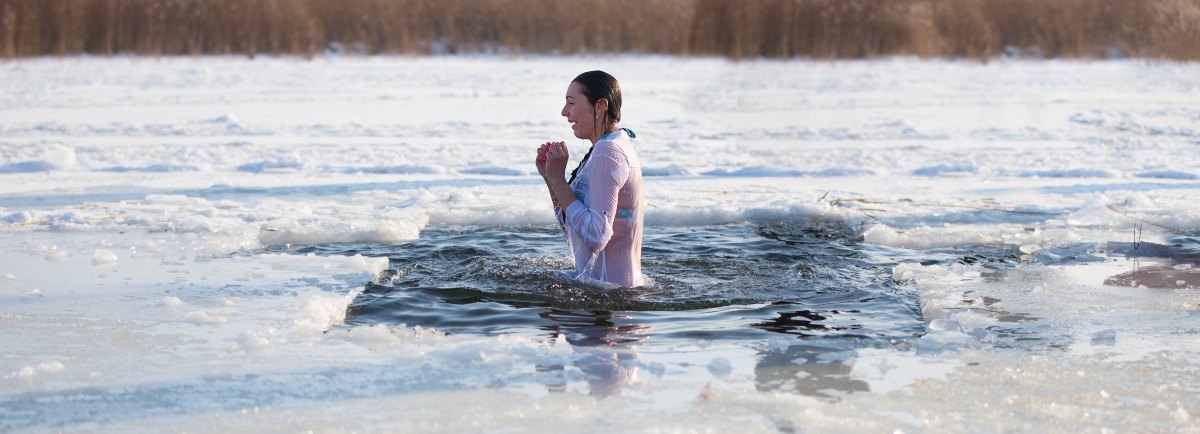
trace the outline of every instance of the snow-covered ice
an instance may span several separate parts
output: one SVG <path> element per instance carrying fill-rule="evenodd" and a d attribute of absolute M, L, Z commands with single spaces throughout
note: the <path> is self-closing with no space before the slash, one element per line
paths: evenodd
<path fill-rule="evenodd" d="M 29 431 L 469 431 L 539 430 L 811 432 L 1200 431 L 1200 278 L 1195 270 L 1200 222 L 1200 65 L 1126 60 L 1112 61 L 748 61 L 626 56 L 577 58 L 465 57 L 194 58 L 74 57 L 0 63 L 0 325 L 0 430 Z M 566 85 L 579 72 L 600 68 L 619 78 L 624 92 L 624 122 L 641 140 L 650 227 L 703 226 L 742 222 L 844 225 L 875 248 L 930 249 L 1006 245 L 1022 259 L 1004 270 L 971 263 L 899 263 L 891 278 L 916 297 L 927 330 L 910 343 L 862 349 L 812 349 L 790 336 L 751 342 L 680 342 L 607 367 L 620 384 L 599 382 L 581 367 L 610 356 L 604 350 L 518 335 L 451 334 L 415 325 L 344 326 L 348 304 L 389 266 L 387 258 L 268 253 L 268 248 L 327 243 L 404 243 L 431 226 L 550 226 L 554 221 L 532 159 L 538 143 L 569 139 L 566 122 L 558 115 Z M 833 392 L 809 395 L 805 378 Z M 767 370 L 760 361 L 777 356 L 788 360 Z M 575 160 L 586 145 L 570 140 Z M 784 386 L 762 387 L 768 376 Z"/>

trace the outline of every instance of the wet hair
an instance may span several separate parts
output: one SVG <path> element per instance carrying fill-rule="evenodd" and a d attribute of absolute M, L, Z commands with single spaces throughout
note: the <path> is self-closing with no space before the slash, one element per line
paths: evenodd
<path fill-rule="evenodd" d="M 608 103 L 604 128 L 610 124 L 620 122 L 622 100 L 620 87 L 618 82 L 613 76 L 603 71 L 595 70 L 579 74 L 572 82 L 581 84 L 581 91 L 590 105 L 594 106 L 600 99 L 606 99 Z M 572 171 L 568 184 L 574 181 L 578 171 L 589 159 L 593 146 L 580 161 L 577 167 Z"/>

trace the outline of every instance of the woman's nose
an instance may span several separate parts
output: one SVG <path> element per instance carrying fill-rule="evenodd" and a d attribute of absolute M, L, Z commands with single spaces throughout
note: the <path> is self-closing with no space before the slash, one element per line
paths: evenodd
<path fill-rule="evenodd" d="M 566 117 L 569 115 L 567 108 L 564 105 L 564 107 L 561 111 L 561 116 Z"/>

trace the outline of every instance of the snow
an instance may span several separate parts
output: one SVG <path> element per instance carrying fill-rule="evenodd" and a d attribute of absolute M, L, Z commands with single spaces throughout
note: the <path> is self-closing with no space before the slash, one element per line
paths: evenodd
<path fill-rule="evenodd" d="M 206 431 L 407 430 L 437 432 L 574 429 L 776 432 L 951 431 L 1197 431 L 1200 335 L 1194 327 L 1200 289 L 1189 285 L 1192 264 L 1166 264 L 1174 288 L 1134 288 L 1106 285 L 1105 278 L 1139 271 L 1151 264 L 1105 257 L 1110 242 L 1155 242 L 1200 233 L 1197 169 L 1200 165 L 1200 65 L 1141 61 L 1002 61 L 987 63 L 885 59 L 873 61 L 741 61 L 655 57 L 343 57 L 329 58 L 46 58 L 0 63 L 0 323 L 7 333 L 0 340 L 0 430 Z M 1025 256 L 1018 265 L 999 271 L 973 264 L 896 264 L 892 278 L 916 294 L 928 329 L 913 345 L 795 355 L 788 388 L 816 375 L 804 369 L 834 369 L 846 385 L 835 400 L 761 386 L 756 365 L 765 354 L 791 354 L 798 342 L 690 343 L 642 351 L 636 360 L 606 366 L 606 350 L 516 336 L 451 335 L 418 326 L 345 326 L 347 305 L 388 266 L 387 258 L 309 256 L 262 253 L 266 247 L 334 243 L 397 243 L 417 239 L 429 225 L 550 226 L 554 221 L 531 158 L 538 143 L 571 139 L 558 111 L 567 82 L 580 71 L 603 68 L 622 80 L 625 126 L 637 132 L 647 191 L 646 225 L 658 227 L 754 222 L 834 227 L 860 236 L 870 247 L 931 249 L 1002 245 Z M 582 369 L 597 366 L 617 380 L 604 383 Z M 1017 343 L 1022 333 L 1043 344 L 1029 351 Z M 587 144 L 569 140 L 574 160 Z"/>

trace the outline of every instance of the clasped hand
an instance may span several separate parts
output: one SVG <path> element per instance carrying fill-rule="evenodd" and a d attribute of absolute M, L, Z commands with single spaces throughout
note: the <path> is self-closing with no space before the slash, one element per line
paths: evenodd
<path fill-rule="evenodd" d="M 557 177 L 557 179 L 564 179 L 566 166 L 569 159 L 569 153 L 565 142 L 548 142 L 542 145 L 538 149 L 535 164 L 539 173 L 543 178 L 548 180 Z"/>

